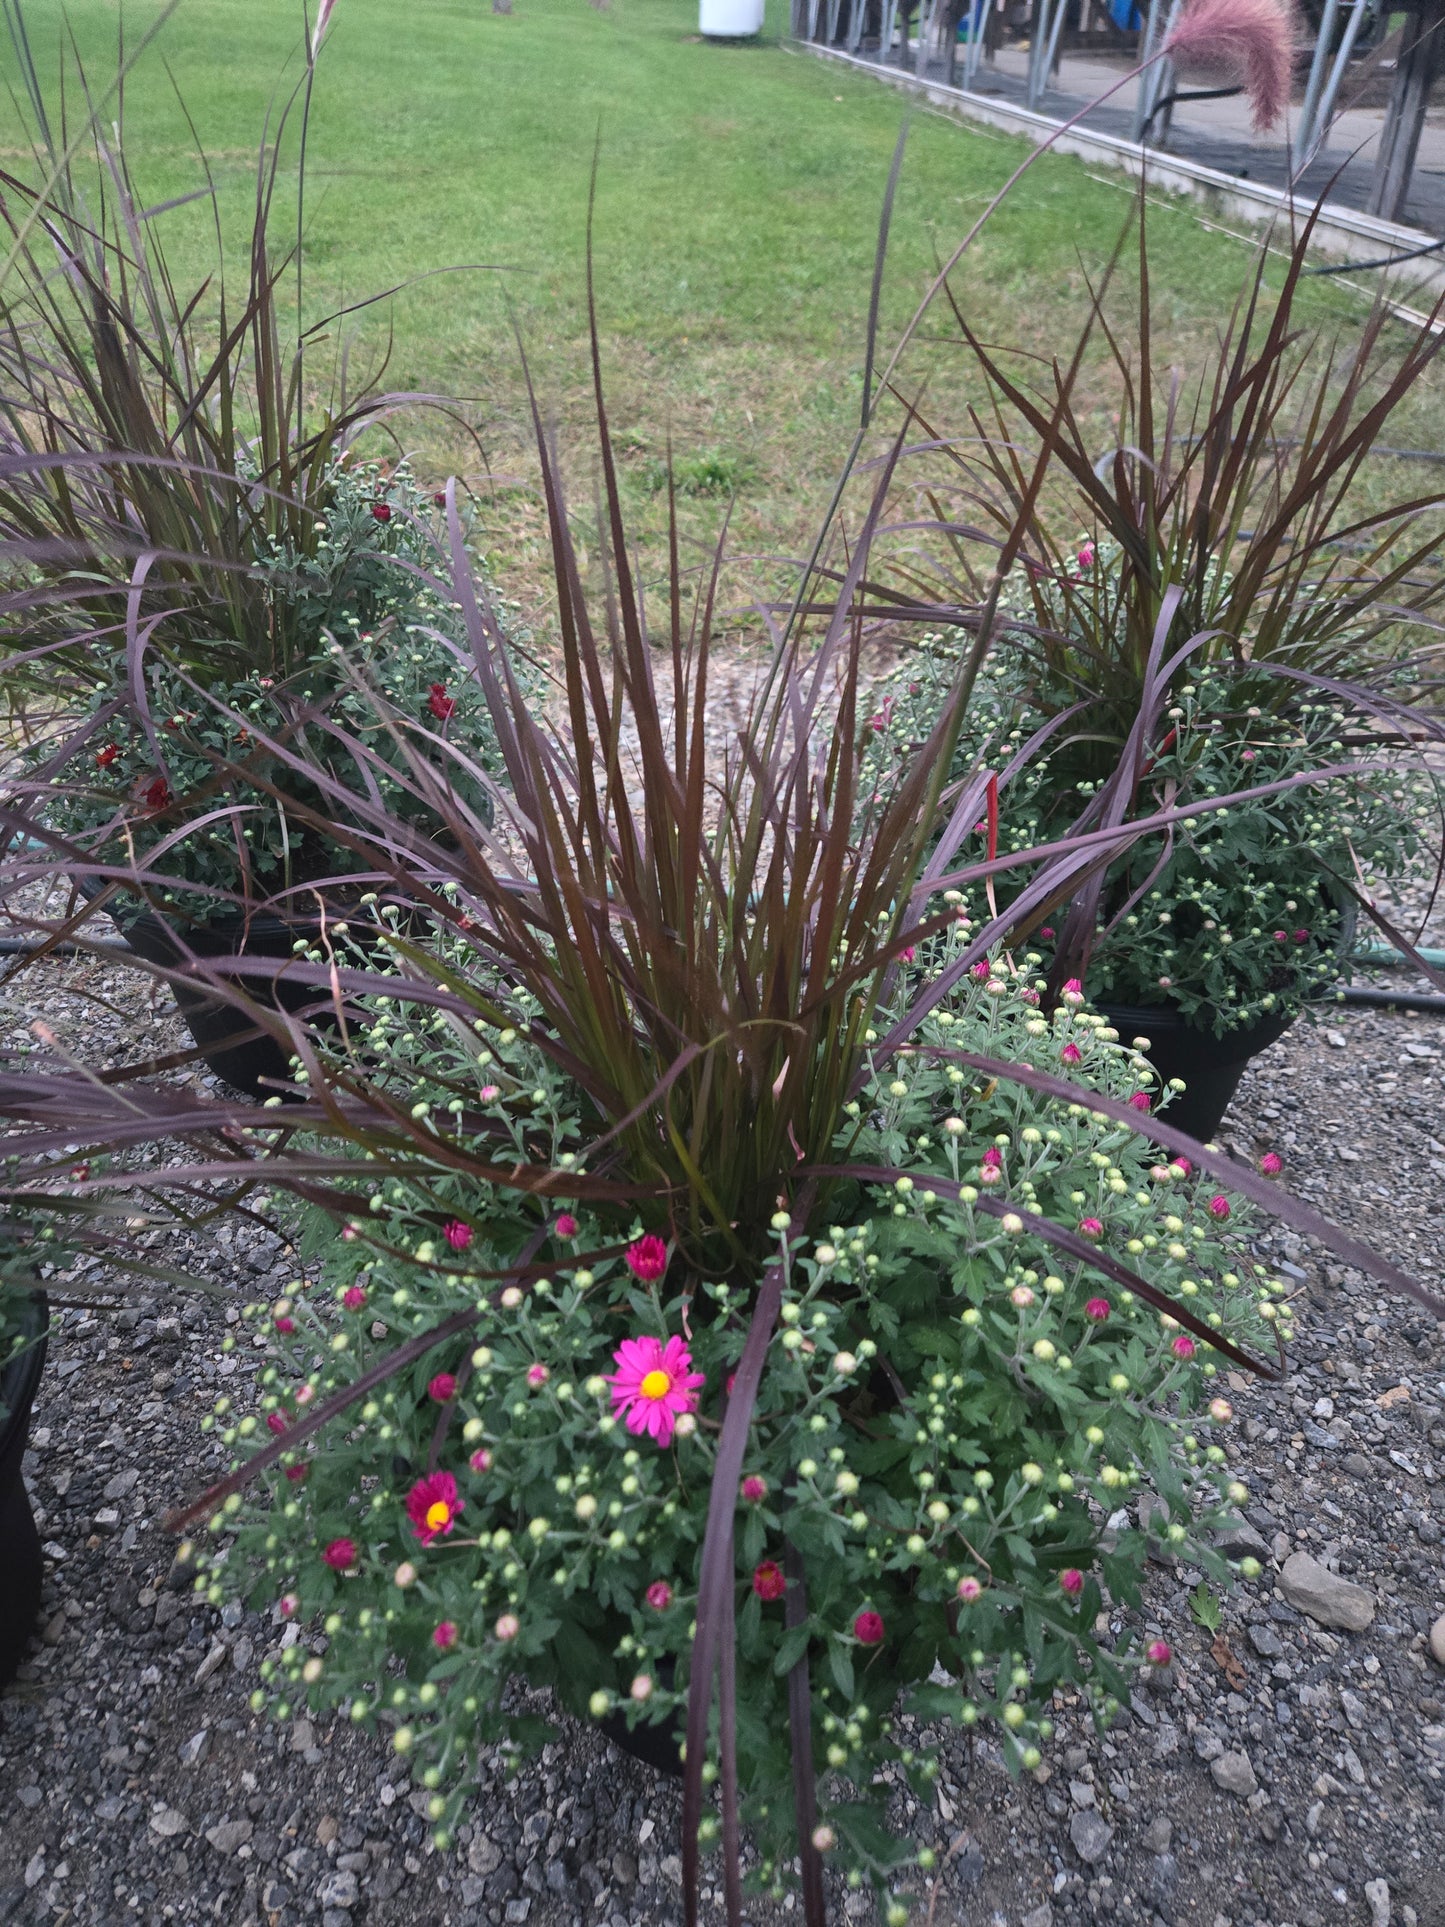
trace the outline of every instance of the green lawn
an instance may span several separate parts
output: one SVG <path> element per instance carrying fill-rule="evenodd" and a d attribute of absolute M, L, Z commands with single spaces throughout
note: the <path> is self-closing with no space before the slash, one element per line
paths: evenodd
<path fill-rule="evenodd" d="M 353 325 L 364 349 L 394 330 L 388 384 L 463 395 L 499 475 L 529 478 L 526 398 L 511 328 L 521 328 L 544 403 L 575 452 L 585 429 L 586 321 L 583 261 L 588 186 L 595 150 L 598 308 L 616 424 L 624 432 L 631 492 L 644 526 L 657 528 L 656 474 L 669 432 L 701 481 L 741 479 L 737 539 L 755 552 L 796 552 L 812 527 L 855 425 L 877 214 L 904 105 L 892 90 L 781 47 L 784 7 L 770 0 L 768 35 L 758 46 L 701 43 L 692 0 L 518 0 L 512 16 L 493 15 L 488 0 L 338 0 L 320 65 L 310 129 L 304 267 L 311 316 L 442 266 L 495 263 L 508 271 L 429 278 Z M 263 125 L 298 68 L 301 10 L 287 0 L 184 0 L 126 84 L 127 149 L 143 195 L 159 203 L 204 179 L 171 77 L 209 155 L 229 235 L 245 232 Z M 956 292 L 983 334 L 1033 350 L 1064 351 L 1083 307 L 1084 276 L 1104 260 L 1129 209 L 1129 197 L 1071 160 L 1046 158 L 958 272 Z M 882 340 L 896 333 L 935 266 L 1023 151 L 1016 142 L 917 113 L 895 211 Z M 1246 250 L 1177 209 L 1152 221 L 1157 323 L 1182 358 L 1228 308 L 1245 270 Z M 102 0 L 29 0 L 27 16 L 41 72 L 58 73 L 62 35 L 73 31 L 94 83 L 115 65 L 115 7 Z M 530 490 L 518 486 L 492 498 L 486 527 L 499 561 L 526 585 L 538 555 L 539 516 Z M 958 359 L 936 340 L 922 342 L 907 368 L 951 427 L 963 424 Z M 163 231 L 182 280 L 200 278 L 212 261 L 206 212 L 194 206 L 165 215 Z M 1350 325 L 1360 298 L 1323 282 L 1319 310 Z M 461 457 L 435 425 L 414 431 L 428 465 Z M 699 534 L 717 519 L 719 497 L 691 495 L 686 513 Z M 0 137 L 14 157 L 21 135 L 7 102 Z M 132 41 L 150 16 L 126 9 Z"/>

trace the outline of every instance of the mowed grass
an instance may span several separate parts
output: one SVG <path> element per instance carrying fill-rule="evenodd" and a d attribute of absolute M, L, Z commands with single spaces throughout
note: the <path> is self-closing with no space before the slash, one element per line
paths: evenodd
<path fill-rule="evenodd" d="M 309 124 L 302 272 L 308 322 L 394 286 L 395 296 L 332 327 L 310 374 L 321 385 L 344 338 L 354 372 L 389 351 L 386 386 L 451 394 L 486 449 L 486 469 L 461 434 L 441 418 L 409 417 L 403 432 L 429 474 L 456 464 L 481 485 L 483 538 L 503 578 L 528 605 L 541 606 L 545 558 L 522 341 L 545 420 L 556 427 L 580 510 L 590 512 L 592 489 L 585 242 L 594 165 L 596 306 L 612 420 L 643 545 L 656 553 L 669 439 L 685 486 L 681 510 L 689 539 L 710 541 L 734 487 L 732 547 L 757 558 L 804 553 L 856 428 L 879 208 L 905 105 L 889 88 L 782 46 L 785 6 L 772 0 L 762 42 L 730 46 L 699 41 L 694 0 L 521 0 L 503 17 L 484 0 L 338 0 L 320 62 Z M 142 197 L 154 205 L 204 184 L 189 115 L 215 180 L 232 276 L 241 281 L 260 144 L 301 69 L 302 9 L 286 0 L 183 0 L 125 82 L 126 151 Z M 1045 157 L 954 276 L 954 295 L 984 337 L 1035 354 L 1067 356 L 1096 277 L 1130 212 L 1130 196 L 1074 160 Z M 879 334 L 886 351 L 945 255 L 1025 151 L 1019 143 L 916 111 L 897 197 Z M 1249 249 L 1181 207 L 1150 213 L 1155 324 L 1163 349 L 1187 371 L 1232 304 L 1249 268 Z M 30 0 L 26 16 L 41 73 L 58 78 L 63 47 L 73 35 L 94 88 L 116 68 L 116 12 L 107 0 Z M 942 301 L 904 364 L 904 385 L 949 432 L 963 432 L 970 386 Z M 156 222 L 179 283 L 194 285 L 215 267 L 210 210 L 193 203 Z M 296 114 L 287 128 L 274 230 L 279 244 L 295 237 Z M 1327 281 L 1310 297 L 1321 321 L 1350 335 L 1364 309 L 1359 296 Z M 23 164 L 24 133 L 7 102 L 1 139 Z M 1091 363 L 1092 396 L 1106 437 L 1111 392 Z M 1414 414 L 1417 441 L 1434 423 L 1434 395 Z M 153 17 L 128 8 L 130 45 Z"/>

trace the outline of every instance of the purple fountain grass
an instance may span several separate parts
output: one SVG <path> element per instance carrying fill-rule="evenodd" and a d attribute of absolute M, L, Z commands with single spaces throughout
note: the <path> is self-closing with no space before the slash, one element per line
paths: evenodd
<path fill-rule="evenodd" d="M 1288 104 L 1295 43 L 1292 19 L 1278 0 L 1187 0 L 1160 52 L 1188 73 L 1241 85 L 1250 99 L 1255 129 L 1264 133 L 1280 119 Z"/>

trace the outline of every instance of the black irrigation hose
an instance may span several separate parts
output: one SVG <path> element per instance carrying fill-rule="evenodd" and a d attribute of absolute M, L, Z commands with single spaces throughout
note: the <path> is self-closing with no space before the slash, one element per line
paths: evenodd
<path fill-rule="evenodd" d="M 1441 237 L 1425 245 L 1391 256 L 1368 260 L 1304 268 L 1302 274 L 1312 276 L 1328 276 L 1390 267 L 1435 253 L 1445 248 L 1445 237 Z"/>
<path fill-rule="evenodd" d="M 1363 986 L 1349 986 L 1335 993 L 1334 1002 L 1361 1007 L 1380 1007 L 1440 1014 L 1445 1014 L 1445 996 L 1424 993 L 1402 992 Z"/>
<path fill-rule="evenodd" d="M 1237 85 L 1211 89 L 1191 90 L 1178 89 L 1165 94 L 1155 103 L 1146 119 L 1139 136 L 1139 145 L 1147 143 L 1154 120 L 1164 109 L 1180 102 L 1216 99 L 1239 96 L 1245 89 Z"/>

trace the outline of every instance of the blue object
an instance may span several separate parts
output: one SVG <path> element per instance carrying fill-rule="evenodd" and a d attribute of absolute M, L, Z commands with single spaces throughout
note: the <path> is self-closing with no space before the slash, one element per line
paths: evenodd
<path fill-rule="evenodd" d="M 1110 0 L 1109 12 L 1114 25 L 1121 31 L 1138 31 L 1142 25 L 1142 17 L 1139 9 L 1134 0 Z"/>

